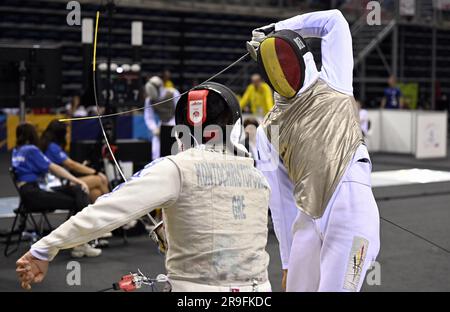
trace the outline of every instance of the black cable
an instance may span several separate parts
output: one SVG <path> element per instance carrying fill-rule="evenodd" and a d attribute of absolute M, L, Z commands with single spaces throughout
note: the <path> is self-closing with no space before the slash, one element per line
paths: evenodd
<path fill-rule="evenodd" d="M 380 216 L 380 219 L 412 235 L 430 244 L 447 253 L 450 254 L 450 250 L 447 249 L 437 244 L 426 238 L 407 229 L 391 221 Z"/>
<path fill-rule="evenodd" d="M 110 287 L 96 291 L 99 292 L 106 292 L 110 290 L 115 290 L 115 288 L 113 287 Z"/>

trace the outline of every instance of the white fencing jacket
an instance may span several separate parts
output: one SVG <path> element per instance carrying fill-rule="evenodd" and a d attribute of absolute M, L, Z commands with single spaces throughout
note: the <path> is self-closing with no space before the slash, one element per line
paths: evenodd
<path fill-rule="evenodd" d="M 163 208 L 164 219 L 168 245 L 166 260 L 167 275 L 170 279 L 181 280 L 199 284 L 221 286 L 263 284 L 268 282 L 267 270 L 269 257 L 265 250 L 268 232 L 267 226 L 268 206 L 270 189 L 265 178 L 253 165 L 253 159 L 222 152 L 221 146 L 215 149 L 211 147 L 202 148 L 193 148 L 181 153 L 154 161 L 127 182 L 122 184 L 111 193 L 100 197 L 95 204 L 90 205 L 33 245 L 31 249 L 32 256 L 44 260 L 52 260 L 60 250 L 73 247 L 89 241 L 142 216 L 156 208 Z"/>
<path fill-rule="evenodd" d="M 354 67 L 351 33 L 347 22 L 341 12 L 337 10 L 330 10 L 303 14 L 275 23 L 275 31 L 286 29 L 295 31 L 305 38 L 321 38 L 322 64 L 320 72 L 318 72 L 311 52 L 307 53 L 304 57 L 306 66 L 305 83 L 297 96 L 301 96 L 306 91 L 319 79 L 326 83 L 330 88 L 346 95 L 353 96 L 353 65 Z M 275 232 L 279 241 L 280 251 L 283 268 L 287 270 L 293 235 L 292 228 L 298 212 L 293 195 L 293 188 L 292 183 L 289 179 L 287 170 L 261 127 L 259 127 L 257 133 L 257 147 L 260 159 L 271 160 L 271 164 L 265 164 L 257 160 L 257 166 L 261 169 L 268 180 L 272 190 L 270 205 Z M 275 104 L 279 104 L 279 95 Z"/>

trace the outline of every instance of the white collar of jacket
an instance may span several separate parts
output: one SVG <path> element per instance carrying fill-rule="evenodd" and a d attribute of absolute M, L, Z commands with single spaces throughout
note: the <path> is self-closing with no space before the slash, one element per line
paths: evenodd
<path fill-rule="evenodd" d="M 238 119 L 234 125 L 230 135 L 230 142 L 236 149 L 238 153 L 244 155 L 249 156 L 249 153 L 247 149 L 242 143 L 242 142 L 244 138 L 244 131 L 243 126 L 241 122 L 241 119 Z"/>
<path fill-rule="evenodd" d="M 236 149 L 237 153 L 242 156 L 247 157 L 250 155 L 248 151 L 245 146 L 241 143 L 244 137 L 243 135 L 244 131 L 241 121 L 241 119 L 238 119 L 235 124 L 234 124 L 230 134 L 229 143 L 228 148 L 222 144 L 207 144 L 209 143 L 203 144 L 198 144 L 197 140 L 191 135 L 194 139 L 196 143 L 195 142 L 194 148 L 205 150 L 221 152 L 234 154 L 235 151 L 232 149 Z M 181 141 L 176 132 L 175 138 L 178 144 L 178 149 L 180 153 L 185 150 Z"/>
<path fill-rule="evenodd" d="M 314 60 L 313 54 L 310 52 L 308 52 L 303 56 L 306 68 L 305 73 L 305 78 L 303 86 L 297 94 L 297 96 L 301 95 L 303 93 L 309 88 L 319 79 L 320 75 L 319 71 L 317 69 L 316 64 Z"/>
<path fill-rule="evenodd" d="M 226 153 L 235 153 L 229 150 L 233 147 L 236 149 L 238 154 L 247 157 L 249 156 L 249 153 L 245 146 L 242 143 L 244 130 L 240 119 L 238 119 L 234 125 L 231 131 L 229 141 L 230 139 L 230 143 L 227 149 L 223 144 L 204 144 L 197 146 L 203 149 L 215 151 L 222 151 Z M 227 134 L 222 134 L 225 135 Z"/>

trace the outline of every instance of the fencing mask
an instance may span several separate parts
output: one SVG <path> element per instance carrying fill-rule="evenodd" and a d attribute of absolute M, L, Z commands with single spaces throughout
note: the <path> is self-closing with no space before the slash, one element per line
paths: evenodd
<path fill-rule="evenodd" d="M 200 85 L 181 97 L 178 102 L 176 107 L 175 116 L 176 124 L 188 126 L 192 135 L 195 133 L 200 133 L 202 137 L 195 136 L 196 142 L 200 144 L 208 143 L 212 139 L 217 139 L 217 131 L 221 131 L 221 142 L 217 142 L 225 145 L 229 143 L 230 137 L 227 138 L 227 126 L 234 127 L 232 132 L 236 133 L 237 127 L 241 128 L 242 115 L 239 103 L 233 92 L 225 86 L 214 82 L 210 82 Z M 235 140 L 239 141 L 242 135 L 240 131 Z"/>
<path fill-rule="evenodd" d="M 286 98 L 292 98 L 300 91 L 304 84 L 306 67 L 303 56 L 309 51 L 307 44 L 297 32 L 285 29 L 274 33 L 262 41 L 257 53 L 257 62 L 261 73 L 265 81 L 270 85 L 272 89 L 280 95 Z"/>
<path fill-rule="evenodd" d="M 164 88 L 162 79 L 157 76 L 153 76 L 148 81 L 145 86 L 146 96 L 150 98 L 151 102 L 154 103 L 159 102 L 159 104 L 152 106 L 159 118 L 163 122 L 169 122 L 173 117 L 175 112 L 176 100 L 172 98 L 174 97 L 174 92 L 170 89 Z"/>
<path fill-rule="evenodd" d="M 161 78 L 157 76 L 152 76 L 145 85 L 145 90 L 147 98 L 148 97 L 154 102 L 158 101 L 160 97 L 162 86 L 163 88 L 163 82 Z"/>

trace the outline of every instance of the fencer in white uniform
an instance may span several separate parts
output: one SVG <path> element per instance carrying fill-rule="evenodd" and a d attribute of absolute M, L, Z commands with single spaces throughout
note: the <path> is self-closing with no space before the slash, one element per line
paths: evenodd
<path fill-rule="evenodd" d="M 254 49 L 262 48 L 265 40 L 270 37 L 270 33 L 287 29 L 294 31 L 304 38 L 322 38 L 322 69 L 318 71 L 311 52 L 303 51 L 303 60 L 306 67 L 303 75 L 304 82 L 299 91 L 290 99 L 275 93 L 275 107 L 266 117 L 257 134 L 257 145 L 259 157 L 257 164 L 268 180 L 272 190 L 270 206 L 274 227 L 279 243 L 283 269 L 287 271 L 287 291 L 360 291 L 366 272 L 379 253 L 379 213 L 371 188 L 370 176 L 372 164 L 360 130 L 357 107 L 353 95 L 353 66 L 352 39 L 348 24 L 342 14 L 337 9 L 300 15 L 253 31 L 252 45 Z M 283 48 L 280 42 L 266 42 L 268 52 L 264 56 L 263 51 L 258 57 L 266 56 L 266 62 Z M 276 88 L 284 82 L 276 79 L 271 81 Z M 271 134 L 272 126 L 278 126 L 278 134 Z M 274 66 L 282 66 L 285 59 L 280 58 Z M 277 46 L 271 52 L 269 43 Z M 297 41 L 303 49 L 302 39 Z"/>
<path fill-rule="evenodd" d="M 155 76 L 150 78 L 145 87 L 146 93 L 144 116 L 144 120 L 148 130 L 149 130 L 152 135 L 152 159 L 154 160 L 160 158 L 161 145 L 160 136 L 161 126 L 175 126 L 175 121 L 174 110 L 177 102 L 180 96 L 180 92 L 174 88 L 165 88 L 162 79 L 159 77 Z M 153 107 L 152 104 L 168 100 L 173 97 L 173 101 L 168 101 L 167 103 L 163 103 L 157 107 Z M 168 106 L 173 105 L 172 111 Z"/>
<path fill-rule="evenodd" d="M 236 155 L 235 150 L 240 144 L 232 144 L 229 137 L 219 135 L 219 131 L 225 131 L 225 127 L 239 125 L 242 118 L 238 101 L 229 89 L 219 84 L 207 83 L 181 97 L 176 112 L 177 125 L 184 125 L 183 135 L 180 140 L 183 151 L 175 155 L 158 159 L 133 176 L 131 180 L 119 186 L 111 193 L 103 196 L 33 245 L 30 251 L 17 261 L 17 271 L 23 288 L 30 288 L 32 283 L 41 282 L 45 276 L 49 263 L 61 249 L 66 249 L 89 241 L 142 216 L 157 208 L 162 208 L 168 247 L 166 254 L 167 276 L 174 291 L 271 291 L 267 272 L 269 257 L 265 250 L 268 232 L 267 226 L 268 204 L 270 192 L 266 179 L 253 165 L 253 159 Z M 205 144 L 190 148 L 193 141 L 188 133 L 194 134 L 196 142 Z"/>

